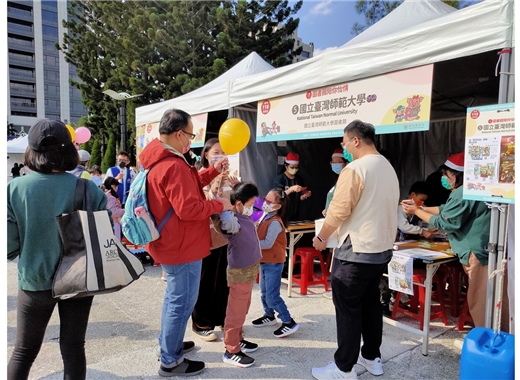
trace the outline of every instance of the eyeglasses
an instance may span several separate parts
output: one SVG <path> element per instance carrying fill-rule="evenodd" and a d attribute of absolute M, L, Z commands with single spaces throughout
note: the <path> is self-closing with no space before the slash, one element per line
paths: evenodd
<path fill-rule="evenodd" d="M 196 138 L 196 134 L 190 133 L 183 130 L 182 129 L 182 133 L 184 133 L 190 140 L 194 140 Z"/>
<path fill-rule="evenodd" d="M 347 144 L 346 144 L 343 142 L 340 143 L 340 145 L 343 149 L 344 148 L 350 144 L 350 143 L 353 139 L 353 138 L 349 140 Z"/>
<path fill-rule="evenodd" d="M 269 200 L 265 197 L 264 196 L 263 201 L 269 205 L 275 205 L 279 203 L 273 202 Z"/>

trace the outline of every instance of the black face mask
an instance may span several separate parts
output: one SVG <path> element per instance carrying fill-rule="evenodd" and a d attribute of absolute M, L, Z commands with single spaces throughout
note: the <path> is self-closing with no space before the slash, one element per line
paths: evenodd
<path fill-rule="evenodd" d="M 118 165 L 120 168 L 124 168 L 126 167 L 126 163 L 122 161 L 121 160 L 118 164 Z"/>

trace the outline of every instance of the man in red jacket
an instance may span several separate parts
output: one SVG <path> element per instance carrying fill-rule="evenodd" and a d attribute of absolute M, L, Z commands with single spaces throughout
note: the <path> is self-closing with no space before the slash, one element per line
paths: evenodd
<path fill-rule="evenodd" d="M 161 318 L 161 329 L 159 340 L 161 355 L 160 376 L 191 376 L 202 372 L 205 366 L 204 362 L 187 360 L 183 353 L 194 348 L 194 342 L 183 342 L 186 326 L 197 299 L 200 280 L 202 259 L 210 253 L 211 238 L 208 220 L 211 215 L 232 208 L 228 199 L 206 200 L 202 188 L 229 166 L 228 158 L 222 158 L 211 167 L 203 171 L 199 172 L 185 160 L 183 155 L 189 151 L 192 140 L 195 136 L 190 115 L 180 110 L 172 109 L 165 112 L 160 122 L 159 129 L 160 137 L 146 146 L 139 156 L 140 161 L 145 169 L 152 168 L 147 177 L 147 187 L 149 208 L 158 226 L 172 207 L 174 211 L 161 232 L 161 237 L 145 246 L 147 250 L 156 262 L 160 262 L 163 270 L 166 274 L 167 282 Z"/>

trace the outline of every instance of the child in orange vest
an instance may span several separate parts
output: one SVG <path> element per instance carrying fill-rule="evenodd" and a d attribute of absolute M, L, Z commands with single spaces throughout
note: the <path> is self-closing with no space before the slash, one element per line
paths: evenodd
<path fill-rule="evenodd" d="M 299 326 L 292 318 L 283 299 L 280 295 L 281 280 L 283 268 L 286 257 L 286 251 L 287 241 L 285 229 L 287 223 L 286 214 L 287 206 L 289 200 L 283 189 L 275 188 L 270 191 L 264 199 L 264 202 L 262 207 L 265 214 L 257 229 L 258 237 L 260 241 L 260 246 L 262 250 L 262 258 L 260 262 L 260 281 L 261 299 L 264 310 L 264 316 L 257 319 L 252 322 L 253 326 L 258 327 L 268 326 L 278 324 L 274 315 L 276 311 L 283 324 L 273 333 L 275 337 L 282 338 L 292 334 L 297 331 Z"/>

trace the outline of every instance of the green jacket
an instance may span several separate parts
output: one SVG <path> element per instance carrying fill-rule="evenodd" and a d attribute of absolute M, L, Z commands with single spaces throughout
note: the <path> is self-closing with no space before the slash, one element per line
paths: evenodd
<path fill-rule="evenodd" d="M 429 223 L 439 230 L 447 233 L 451 248 L 457 255 L 460 261 L 464 265 L 468 265 L 470 252 L 473 252 L 483 266 L 488 264 L 488 252 L 485 250 L 489 242 L 490 228 L 490 221 L 491 211 L 484 202 L 480 201 L 464 200 L 462 196 L 464 187 L 460 186 L 451 192 L 446 204 L 439 206 L 439 215 L 431 217 Z"/>
<path fill-rule="evenodd" d="M 9 261 L 19 257 L 18 268 L 18 284 L 20 289 L 30 291 L 39 291 L 51 289 L 54 275 L 60 257 L 61 243 L 56 222 L 56 217 L 64 213 L 69 213 L 73 211 L 75 188 L 77 179 L 74 175 L 67 173 L 44 174 L 37 172 L 32 172 L 25 176 L 16 178 L 8 182 L 7 190 L 8 198 L 7 202 L 8 248 L 7 257 Z M 88 190 L 90 194 L 92 209 L 96 211 L 106 209 L 107 199 L 103 191 L 96 186 L 94 182 L 88 180 Z"/>

